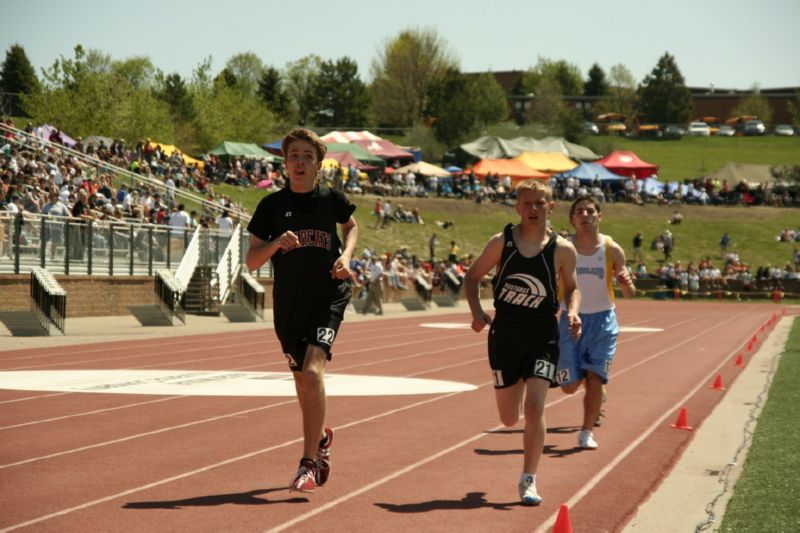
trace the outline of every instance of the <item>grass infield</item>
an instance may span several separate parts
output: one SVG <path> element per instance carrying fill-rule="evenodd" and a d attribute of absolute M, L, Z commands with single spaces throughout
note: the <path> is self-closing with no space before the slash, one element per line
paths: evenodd
<path fill-rule="evenodd" d="M 800 426 L 798 422 L 797 407 L 800 403 L 800 388 L 797 384 L 800 379 L 800 320 L 795 319 L 791 332 L 772 384 L 767 401 L 757 423 L 752 445 L 728 506 L 719 531 L 727 533 L 768 532 L 787 533 L 800 531 L 800 484 L 797 477 L 800 472 Z"/>

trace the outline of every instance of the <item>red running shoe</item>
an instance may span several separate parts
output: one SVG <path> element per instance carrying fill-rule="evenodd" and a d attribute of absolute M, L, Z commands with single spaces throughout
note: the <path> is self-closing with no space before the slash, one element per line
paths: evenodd
<path fill-rule="evenodd" d="M 303 458 L 300 463 L 300 466 L 290 487 L 289 491 L 308 492 L 314 492 L 317 484 L 316 481 L 317 469 L 316 464 L 312 459 Z"/>
<path fill-rule="evenodd" d="M 316 466 L 316 484 L 319 486 L 323 486 L 327 481 L 329 477 L 331 468 L 330 451 L 333 438 L 333 429 L 325 427 L 324 431 L 326 436 L 320 443 L 317 455 Z"/>

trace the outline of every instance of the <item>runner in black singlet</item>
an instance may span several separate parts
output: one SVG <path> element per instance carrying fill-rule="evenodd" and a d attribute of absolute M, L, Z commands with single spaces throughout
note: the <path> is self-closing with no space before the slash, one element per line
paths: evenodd
<path fill-rule="evenodd" d="M 494 235 L 465 275 L 465 292 L 472 315 L 472 329 L 479 333 L 487 324 L 491 325 L 488 342 L 489 360 L 495 387 L 495 398 L 502 423 L 510 427 L 516 424 L 524 409 L 525 420 L 523 472 L 517 484 L 522 504 L 536 505 L 543 501 L 536 489 L 536 472 L 543 449 L 545 433 L 544 407 L 547 391 L 554 380 L 558 357 L 558 286 L 563 290 L 570 335 L 580 336 L 581 323 L 578 314 L 580 295 L 577 289 L 575 248 L 548 228 L 548 220 L 554 206 L 551 188 L 536 180 L 527 180 L 518 184 L 516 208 L 521 220 L 516 226 L 508 225 L 502 233 Z M 494 319 L 484 312 L 480 302 L 479 282 L 494 268 L 493 293 L 496 312 Z"/>
<path fill-rule="evenodd" d="M 327 148 L 313 131 L 296 127 L 283 139 L 282 147 L 290 186 L 264 198 L 259 204 L 249 225 L 250 245 L 247 256 L 247 267 L 253 271 L 271 259 L 274 268 L 273 307 L 275 329 L 292 371 L 303 418 L 304 448 L 300 466 L 289 489 L 309 493 L 327 481 L 330 470 L 330 448 L 333 436 L 333 430 L 324 426 L 326 407 L 324 376 L 326 362 L 331 359 L 331 349 L 351 293 L 350 261 L 357 242 L 358 228 L 352 214 L 355 208 L 343 194 L 314 184 Z M 344 250 L 340 250 L 342 243 L 337 234 L 337 224 L 341 227 Z"/>

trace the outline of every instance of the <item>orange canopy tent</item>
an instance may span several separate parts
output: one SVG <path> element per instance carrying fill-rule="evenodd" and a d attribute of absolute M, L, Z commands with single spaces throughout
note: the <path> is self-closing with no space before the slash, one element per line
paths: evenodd
<path fill-rule="evenodd" d="M 501 180 L 506 176 L 511 176 L 513 187 L 516 187 L 517 183 L 526 179 L 538 179 L 545 180 L 550 179 L 548 175 L 531 168 L 519 160 L 513 159 L 499 159 L 495 160 L 487 159 L 483 159 L 472 167 L 474 172 L 481 180 L 488 174 L 497 174 Z"/>

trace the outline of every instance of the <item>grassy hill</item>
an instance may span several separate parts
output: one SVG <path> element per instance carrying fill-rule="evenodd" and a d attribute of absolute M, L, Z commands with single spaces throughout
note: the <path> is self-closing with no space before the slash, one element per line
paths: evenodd
<path fill-rule="evenodd" d="M 661 256 L 648 247 L 651 240 L 668 227 L 675 236 L 674 258 L 687 262 L 708 255 L 713 260 L 720 260 L 719 239 L 726 230 L 732 238 L 732 249 L 736 249 L 744 261 L 755 267 L 769 264 L 782 266 L 792 258 L 793 244 L 776 242 L 776 238 L 785 227 L 800 228 L 800 210 L 762 207 L 713 207 L 683 206 L 679 208 L 685 219 L 679 226 L 668 226 L 667 222 L 675 208 L 669 206 L 610 204 L 605 207 L 602 229 L 621 243 L 630 256 L 632 238 L 637 231 L 642 231 L 646 244 L 645 256 L 649 268 L 653 270 Z M 455 240 L 463 253 L 478 254 L 490 236 L 500 231 L 504 224 L 519 220 L 513 208 L 499 205 L 479 206 L 471 202 L 451 199 L 425 198 L 394 198 L 393 202 L 403 204 L 405 208 L 419 207 L 426 225 L 394 224 L 387 230 L 376 230 L 372 213 L 375 197 L 350 197 L 358 206 L 355 216 L 361 228 L 360 249 L 366 246 L 382 251 L 393 251 L 404 245 L 413 253 L 427 258 L 429 238 L 433 232 L 437 233 L 442 255 L 451 240 Z M 707 138 L 689 137 L 674 141 L 650 141 L 605 137 L 595 137 L 586 141 L 596 152 L 605 154 L 614 149 L 632 150 L 645 160 L 659 165 L 661 180 L 674 180 L 703 175 L 722 167 L 728 162 L 775 165 L 800 165 L 800 137 L 764 137 Z M 251 213 L 263 195 L 262 191 L 219 185 L 215 185 L 216 192 L 230 195 L 234 201 L 242 201 Z M 554 229 L 569 228 L 566 205 L 559 205 L 553 218 Z M 445 231 L 433 223 L 437 221 L 453 220 L 456 225 Z M 518 131 L 503 133 L 507 137 L 525 134 Z"/>
<path fill-rule="evenodd" d="M 792 208 L 683 206 L 678 209 L 684 217 L 682 224 L 674 226 L 667 223 L 676 208 L 670 206 L 619 204 L 604 204 L 602 230 L 623 245 L 627 254 L 631 255 L 631 242 L 636 232 L 641 231 L 645 237 L 644 256 L 649 269 L 654 270 L 662 256 L 649 248 L 650 242 L 667 227 L 673 232 L 675 242 L 674 259 L 687 263 L 708 256 L 717 263 L 721 258 L 718 241 L 724 232 L 728 232 L 732 240 L 731 249 L 737 250 L 744 261 L 755 267 L 769 264 L 782 266 L 792 259 L 793 244 L 779 242 L 775 239 L 785 227 L 800 228 L 800 211 Z M 401 203 L 405 208 L 419 207 L 425 224 L 394 223 L 387 229 L 377 229 L 372 211 L 376 197 L 371 195 L 349 197 L 357 206 L 355 217 L 360 227 L 359 250 L 368 247 L 383 252 L 396 250 L 406 245 L 411 253 L 427 259 L 429 237 L 435 232 L 440 243 L 437 255 L 445 255 L 450 241 L 455 239 L 463 254 L 479 254 L 487 240 L 507 223 L 519 221 L 513 207 L 495 204 L 483 206 L 465 200 L 430 198 L 392 198 L 393 204 Z M 554 229 L 570 229 L 567 203 L 559 203 L 552 219 Z M 241 199 L 251 212 L 264 193 L 260 191 L 244 190 Z M 436 225 L 435 221 L 454 221 L 454 226 L 446 230 Z M 232 198 L 237 199 L 238 192 L 231 186 Z M 220 193 L 224 186 L 216 189 Z"/>

